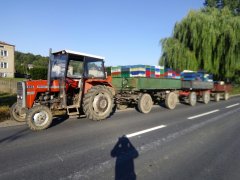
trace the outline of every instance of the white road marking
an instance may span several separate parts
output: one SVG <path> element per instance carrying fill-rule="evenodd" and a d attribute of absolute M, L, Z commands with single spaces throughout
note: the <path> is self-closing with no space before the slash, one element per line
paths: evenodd
<path fill-rule="evenodd" d="M 225 108 L 229 108 L 234 107 L 239 105 L 239 103 L 235 103 L 237 104 L 230 105 Z"/>
<path fill-rule="evenodd" d="M 161 146 L 163 146 L 167 143 L 171 142 L 178 139 L 187 134 L 189 134 L 197 130 L 198 129 L 208 125 L 208 124 L 221 120 L 223 120 L 230 115 L 240 112 L 240 108 L 238 108 L 229 111 L 223 114 L 219 114 L 216 116 L 212 118 L 193 125 L 182 130 L 171 133 L 166 136 L 162 137 L 159 137 L 157 140 L 151 141 L 138 147 L 135 147 L 141 157 L 141 155 L 148 152 L 151 153 L 151 150 L 155 149 L 160 146 L 159 150 L 161 150 Z M 92 177 L 103 175 L 104 172 L 108 172 L 113 169 L 114 169 L 116 164 L 115 159 L 111 158 L 111 159 L 105 161 L 101 163 L 98 163 L 93 166 L 89 168 L 81 168 L 78 170 L 76 169 L 71 175 L 70 173 L 67 177 L 63 177 L 59 179 L 61 180 L 65 180 L 84 179 L 93 179 Z M 23 172 L 18 170 L 23 167 L 21 167 L 15 170 L 15 171 L 19 172 Z M 76 151 L 79 152 L 74 156 L 79 156 L 80 151 Z M 72 158 L 72 153 L 68 153 L 67 156 L 71 155 Z M 4 174 L 0 174 L 0 180 L 3 175 Z M 32 165 L 28 167 L 32 168 Z M 8 173 L 12 173 L 12 171 Z M 30 168 L 29 169 L 26 170 L 30 170 Z"/>
<path fill-rule="evenodd" d="M 126 137 L 130 138 L 136 136 L 149 132 L 159 129 L 166 127 L 166 125 L 162 125 L 158 126 L 144 130 L 133 133 L 126 135 Z"/>
<path fill-rule="evenodd" d="M 220 111 L 219 110 L 218 108 L 217 110 L 215 110 L 204 113 L 197 115 L 189 117 L 187 118 L 189 119 L 193 119 L 204 116 L 210 114 Z"/>

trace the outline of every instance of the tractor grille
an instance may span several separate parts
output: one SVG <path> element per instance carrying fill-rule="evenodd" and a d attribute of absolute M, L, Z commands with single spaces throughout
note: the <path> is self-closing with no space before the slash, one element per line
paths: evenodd
<path fill-rule="evenodd" d="M 19 107 L 23 107 L 23 109 L 26 105 L 26 87 L 25 82 L 18 82 L 17 85 L 17 103 Z"/>

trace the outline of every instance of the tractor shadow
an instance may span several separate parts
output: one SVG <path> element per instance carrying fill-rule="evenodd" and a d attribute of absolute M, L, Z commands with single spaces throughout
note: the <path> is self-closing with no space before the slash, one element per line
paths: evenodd
<path fill-rule="evenodd" d="M 136 149 L 132 144 L 129 139 L 125 136 L 121 136 L 123 137 L 120 137 L 114 147 L 111 151 L 111 156 L 114 158 L 116 158 L 115 169 L 115 180 L 121 180 L 125 179 L 130 180 L 136 180 L 137 177 L 135 173 L 134 163 L 134 159 L 136 159 L 139 155 L 138 151 Z"/>
<path fill-rule="evenodd" d="M 55 115 L 51 125 L 49 128 L 59 125 L 69 119 L 69 116 L 65 114 L 63 115 Z"/>

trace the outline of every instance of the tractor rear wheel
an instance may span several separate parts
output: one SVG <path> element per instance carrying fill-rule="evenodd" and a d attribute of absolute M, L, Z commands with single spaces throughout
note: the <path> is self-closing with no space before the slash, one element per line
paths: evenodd
<path fill-rule="evenodd" d="M 32 107 L 28 112 L 26 117 L 27 123 L 30 129 L 36 131 L 47 129 L 51 124 L 52 122 L 52 113 L 50 109 L 46 106 L 41 105 L 37 105 L 37 106 Z"/>
<path fill-rule="evenodd" d="M 114 105 L 112 92 L 106 87 L 101 85 L 96 85 L 98 86 L 94 86 L 84 95 L 83 102 L 83 110 L 88 119 L 99 121 L 97 120 L 103 120 L 110 116 L 113 110 L 113 107 Z"/>
<path fill-rule="evenodd" d="M 210 100 L 210 93 L 207 91 L 203 92 L 203 93 L 202 97 L 203 101 L 204 104 L 208 104 Z"/>
<path fill-rule="evenodd" d="M 17 103 L 15 103 L 11 106 L 10 110 L 10 114 L 11 118 L 15 120 L 15 121 L 22 122 L 26 121 L 26 114 L 20 114 L 17 109 Z"/>
<path fill-rule="evenodd" d="M 171 109 L 175 109 L 177 102 L 177 98 L 178 98 L 176 94 L 177 93 L 171 92 L 169 93 L 168 93 L 165 100 L 165 104 L 167 108 L 173 110 Z"/>
<path fill-rule="evenodd" d="M 138 102 L 137 107 L 140 112 L 146 114 L 150 112 L 152 108 L 153 104 L 152 98 L 149 94 L 145 93 L 146 94 L 142 94 L 139 99 Z"/>

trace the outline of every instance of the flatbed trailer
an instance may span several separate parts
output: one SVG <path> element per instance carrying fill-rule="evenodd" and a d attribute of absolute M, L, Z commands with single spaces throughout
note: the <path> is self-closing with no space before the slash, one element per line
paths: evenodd
<path fill-rule="evenodd" d="M 197 101 L 200 100 L 201 100 L 206 104 L 210 101 L 211 91 L 212 88 L 213 90 L 214 84 L 213 82 L 203 81 L 196 81 L 198 80 L 190 81 L 182 80 L 182 85 L 181 90 L 179 93 L 179 98 L 188 102 L 191 106 L 195 106 Z"/>
<path fill-rule="evenodd" d="M 164 101 L 167 108 L 171 109 L 175 108 L 178 101 L 179 91 L 181 88 L 181 79 L 156 78 L 136 77 L 113 77 L 111 82 L 115 91 L 115 101 L 119 110 L 127 107 L 131 104 L 135 104 L 140 112 L 144 113 L 148 113 L 152 110 L 152 105 Z"/>
<path fill-rule="evenodd" d="M 221 96 L 222 96 L 224 100 L 228 100 L 229 98 L 229 93 L 232 89 L 232 85 L 230 84 L 226 84 L 214 83 L 214 86 L 211 91 L 211 96 L 215 98 L 213 99 L 217 102 L 220 101 Z"/>

